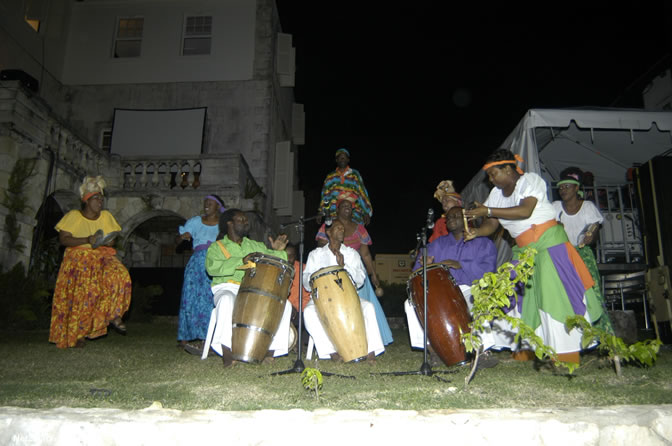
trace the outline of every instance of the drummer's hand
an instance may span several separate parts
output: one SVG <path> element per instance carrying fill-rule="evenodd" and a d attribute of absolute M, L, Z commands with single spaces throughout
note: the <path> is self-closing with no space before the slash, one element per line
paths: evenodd
<path fill-rule="evenodd" d="M 191 240 L 192 236 L 191 236 L 190 232 L 186 232 L 182 234 L 181 233 L 180 238 L 182 240 Z"/>
<path fill-rule="evenodd" d="M 87 243 L 91 245 L 93 245 L 96 241 L 97 238 L 95 234 L 93 234 L 87 237 Z"/>
<path fill-rule="evenodd" d="M 322 223 L 323 215 L 324 215 L 322 211 L 320 210 L 316 216 L 316 223 L 319 225 L 323 224 Z"/>
<path fill-rule="evenodd" d="M 288 243 L 288 239 L 286 234 L 280 234 L 274 241 L 269 235 L 269 240 L 273 249 L 276 250 L 284 250 L 286 247 Z"/>
<path fill-rule="evenodd" d="M 339 251 L 338 250 L 335 254 L 338 265 L 342 267 L 344 266 L 344 258 L 343 254 Z"/>
<path fill-rule="evenodd" d="M 457 269 L 461 269 L 461 265 L 458 261 L 452 260 L 448 259 L 450 260 L 445 260 L 439 263 L 441 263 L 446 265 L 450 268 Z"/>
<path fill-rule="evenodd" d="M 254 252 L 247 255 L 243 258 L 243 264 L 250 262 L 253 257 L 259 256 L 262 255 L 258 252 Z"/>
<path fill-rule="evenodd" d="M 434 263 L 434 256 L 427 256 L 427 261 L 428 265 Z M 423 263 L 423 256 L 420 256 L 419 259 L 420 265 L 424 264 Z"/>
<path fill-rule="evenodd" d="M 368 226 L 370 224 L 370 220 L 371 218 L 368 214 L 364 214 L 363 217 L 364 226 Z"/>
<path fill-rule="evenodd" d="M 464 209 L 463 214 L 469 219 L 474 219 L 480 217 L 488 217 L 488 209 L 489 208 L 478 202 L 474 202 L 474 207 L 470 209 Z"/>

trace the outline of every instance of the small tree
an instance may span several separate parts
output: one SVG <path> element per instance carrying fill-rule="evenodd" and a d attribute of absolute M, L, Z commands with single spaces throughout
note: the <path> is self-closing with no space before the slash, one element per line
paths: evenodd
<path fill-rule="evenodd" d="M 301 375 L 303 387 L 307 390 L 315 392 L 315 398 L 319 400 L 319 392 L 322 388 L 323 384 L 323 377 L 321 373 L 318 369 L 308 367 L 304 369 Z"/>
<path fill-rule="evenodd" d="M 516 287 L 527 283 L 533 273 L 535 249 L 529 248 L 524 251 L 517 264 L 505 263 L 499 267 L 496 273 L 487 273 L 473 285 L 471 290 L 474 301 L 472 311 L 473 321 L 469 325 L 472 332 L 461 335 L 466 351 L 475 352 L 475 357 L 470 374 L 465 379 L 465 385 L 469 384 L 477 369 L 481 343 L 477 333 L 486 330 L 494 319 L 504 320 L 510 323 L 516 333 L 514 342 L 518 343 L 522 339 L 526 340 L 534 350 L 538 359 L 549 357 L 556 366 L 566 367 L 570 374 L 580 365 L 575 363 L 560 361 L 553 348 L 546 345 L 531 327 L 518 318 L 511 317 L 502 310 L 510 306 L 512 297 L 517 296 Z M 621 377 L 620 359 L 627 361 L 635 360 L 649 366 L 655 361 L 661 343 L 657 339 L 640 342 L 627 346 L 622 339 L 592 325 L 581 316 L 576 315 L 568 318 L 564 326 L 569 333 L 574 327 L 582 330 L 582 347 L 585 349 L 595 341 L 599 341 L 601 350 L 607 351 L 609 358 L 614 362 L 617 374 Z"/>
<path fill-rule="evenodd" d="M 585 318 L 579 315 L 575 315 L 567 318 L 565 325 L 568 331 L 574 328 L 578 328 L 582 330 L 583 334 L 582 339 L 582 347 L 586 348 L 595 341 L 599 342 L 599 350 L 605 352 L 614 365 L 618 377 L 622 377 L 621 364 L 621 360 L 628 362 L 631 361 L 636 361 L 647 366 L 652 366 L 656 359 L 661 343 L 658 339 L 639 342 L 630 345 L 626 345 L 622 339 L 596 326 L 591 325 Z"/>
<path fill-rule="evenodd" d="M 571 373 L 577 368 L 578 364 L 564 362 L 559 360 L 556 352 L 550 347 L 546 345 L 530 326 L 524 323 L 522 319 L 513 317 L 503 311 L 511 305 L 511 297 L 517 297 L 516 288 L 519 284 L 525 285 L 533 273 L 535 249 L 527 248 L 516 265 L 507 262 L 500 266 L 496 273 L 487 273 L 473 285 L 471 290 L 473 299 L 472 315 L 473 321 L 469 324 L 471 332 L 462 334 L 462 339 L 468 352 L 475 352 L 475 357 L 470 374 L 465 379 L 465 385 L 469 384 L 474 375 L 478 365 L 481 343 L 477 333 L 489 329 L 490 323 L 495 319 L 504 320 L 511 324 L 516 335 L 513 342 L 517 343 L 524 338 L 534 350 L 537 357 L 541 359 L 545 356 L 549 357 L 555 364 L 565 366 Z"/>

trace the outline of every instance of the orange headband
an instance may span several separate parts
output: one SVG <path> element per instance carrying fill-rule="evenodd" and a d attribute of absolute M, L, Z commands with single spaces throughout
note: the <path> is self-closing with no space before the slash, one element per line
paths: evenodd
<path fill-rule="evenodd" d="M 88 200 L 88 199 L 97 194 L 103 194 L 100 192 L 90 192 L 86 194 L 82 197 L 82 202 L 87 202 Z"/>
<path fill-rule="evenodd" d="M 514 155 L 515 160 L 505 160 L 487 163 L 482 168 L 482 170 L 486 170 L 493 166 L 509 164 L 516 164 L 515 161 L 519 161 L 517 162 L 523 163 L 524 161 L 522 157 L 517 154 Z M 522 169 L 516 165 L 516 170 L 518 174 L 523 175 L 524 173 Z"/>

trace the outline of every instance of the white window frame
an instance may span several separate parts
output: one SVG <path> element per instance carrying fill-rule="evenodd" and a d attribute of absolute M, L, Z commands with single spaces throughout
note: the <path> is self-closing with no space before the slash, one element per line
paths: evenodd
<path fill-rule="evenodd" d="M 111 151 L 112 129 L 111 127 L 105 127 L 107 128 L 103 128 L 100 130 L 99 139 L 99 147 L 100 149 L 109 153 Z M 107 137 L 109 144 L 107 146 L 104 144 Z"/>
<path fill-rule="evenodd" d="M 140 57 L 142 52 L 142 43 L 144 32 L 144 16 L 119 16 L 115 23 L 115 27 L 113 44 L 112 51 L 112 57 L 122 59 Z M 143 24 L 141 32 L 139 36 L 126 36 L 120 37 L 119 35 L 120 25 L 122 20 L 136 20 L 138 19 L 142 19 Z M 133 56 L 119 56 L 116 51 L 118 42 L 132 42 L 137 40 L 139 43 L 138 54 Z"/>
<path fill-rule="evenodd" d="M 212 38 L 213 16 L 210 14 L 190 14 L 184 16 L 182 34 L 180 54 L 183 56 L 209 56 L 212 52 Z M 205 39 L 205 38 L 209 39 L 210 45 L 207 53 L 185 53 L 185 42 L 190 39 Z M 187 27 L 189 19 L 196 19 L 199 18 L 210 18 L 209 31 L 204 31 L 200 32 L 194 31 L 188 31 Z"/>

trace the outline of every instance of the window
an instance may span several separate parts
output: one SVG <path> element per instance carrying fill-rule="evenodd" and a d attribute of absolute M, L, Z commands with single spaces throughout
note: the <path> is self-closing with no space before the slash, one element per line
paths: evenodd
<path fill-rule="evenodd" d="M 142 38 L 144 21 L 144 17 L 123 17 L 118 19 L 118 25 L 116 31 L 113 56 L 115 58 L 138 57 L 140 56 Z"/>
<path fill-rule="evenodd" d="M 211 48 L 212 22 L 212 16 L 188 16 L 185 18 L 184 29 L 182 55 L 206 55 L 210 54 Z"/>
<path fill-rule="evenodd" d="M 99 148 L 109 153 L 111 148 L 112 133 L 112 129 L 110 128 L 101 129 L 99 143 Z"/>

